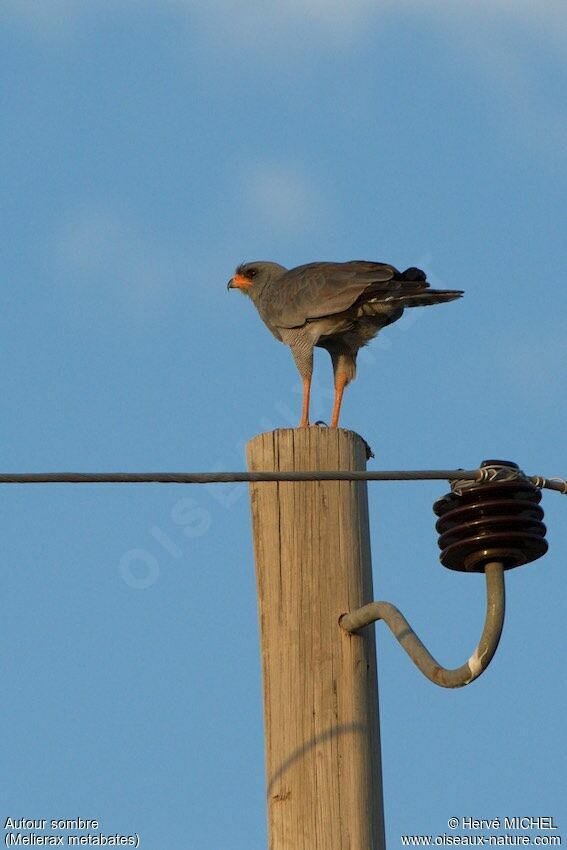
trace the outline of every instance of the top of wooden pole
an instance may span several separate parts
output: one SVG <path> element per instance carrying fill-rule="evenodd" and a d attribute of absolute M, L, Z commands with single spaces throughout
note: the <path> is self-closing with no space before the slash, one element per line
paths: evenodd
<path fill-rule="evenodd" d="M 329 470 L 352 471 L 365 470 L 367 460 L 374 456 L 370 447 L 361 435 L 349 429 L 312 426 L 307 428 L 299 428 L 277 429 L 259 434 L 252 438 L 247 445 L 248 455 L 258 446 L 263 444 L 265 448 L 271 447 L 274 458 L 282 457 L 283 465 L 276 463 L 270 468 L 274 471 Z M 310 464 L 301 462 L 302 457 L 310 459 Z M 296 458 L 295 462 L 289 465 L 289 458 Z M 264 470 L 269 470 L 270 466 L 265 466 Z M 314 459 L 317 465 L 312 466 Z"/>

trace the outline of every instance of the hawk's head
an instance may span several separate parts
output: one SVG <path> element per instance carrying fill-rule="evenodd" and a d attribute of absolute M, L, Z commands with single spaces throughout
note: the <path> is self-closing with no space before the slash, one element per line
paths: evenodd
<path fill-rule="evenodd" d="M 262 288 L 265 283 L 272 279 L 280 276 L 286 271 L 285 267 L 273 262 L 263 261 L 255 261 L 253 262 L 243 263 L 238 266 L 233 277 L 228 282 L 227 289 L 235 288 L 246 294 L 251 294 L 252 290 L 258 290 Z"/>

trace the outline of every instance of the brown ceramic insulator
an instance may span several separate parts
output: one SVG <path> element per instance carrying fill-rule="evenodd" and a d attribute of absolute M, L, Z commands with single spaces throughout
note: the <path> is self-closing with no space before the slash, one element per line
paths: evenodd
<path fill-rule="evenodd" d="M 459 493 L 451 492 L 435 503 L 434 510 L 438 517 L 436 528 L 440 535 L 438 543 L 441 550 L 440 560 L 443 565 L 451 569 L 470 572 L 483 572 L 486 564 L 493 561 L 501 561 L 506 570 L 533 561 L 545 554 L 548 547 L 545 537 L 546 528 L 542 521 L 544 513 L 540 506 L 541 492 L 533 483 L 523 477 L 469 484 Z M 500 461 L 488 461 L 481 465 L 506 468 L 516 466 Z"/>

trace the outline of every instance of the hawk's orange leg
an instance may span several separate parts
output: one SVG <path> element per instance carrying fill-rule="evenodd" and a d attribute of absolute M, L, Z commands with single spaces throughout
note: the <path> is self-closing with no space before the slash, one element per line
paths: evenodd
<path fill-rule="evenodd" d="M 340 372 L 336 374 L 335 381 L 335 396 L 331 423 L 330 427 L 334 428 L 338 427 L 340 412 L 344 390 L 348 382 L 347 374 Z"/>
<path fill-rule="evenodd" d="M 303 398 L 302 415 L 299 427 L 304 428 L 309 427 L 309 412 L 310 396 L 311 376 L 303 378 Z"/>

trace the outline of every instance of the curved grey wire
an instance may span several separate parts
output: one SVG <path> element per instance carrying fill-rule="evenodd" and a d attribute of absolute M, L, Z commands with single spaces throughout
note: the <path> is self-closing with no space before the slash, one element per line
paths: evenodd
<path fill-rule="evenodd" d="M 443 668 L 430 653 L 416 634 L 402 613 L 393 604 L 386 602 L 372 602 L 340 617 L 339 624 L 346 631 L 353 634 L 366 626 L 382 619 L 390 629 L 400 644 L 423 674 L 436 685 L 449 688 L 461 687 L 471 683 L 487 668 L 495 653 L 502 633 L 505 611 L 505 590 L 503 565 L 499 562 L 493 562 L 486 565 L 487 606 L 484 627 L 479 643 L 468 661 L 456 669 Z"/>

